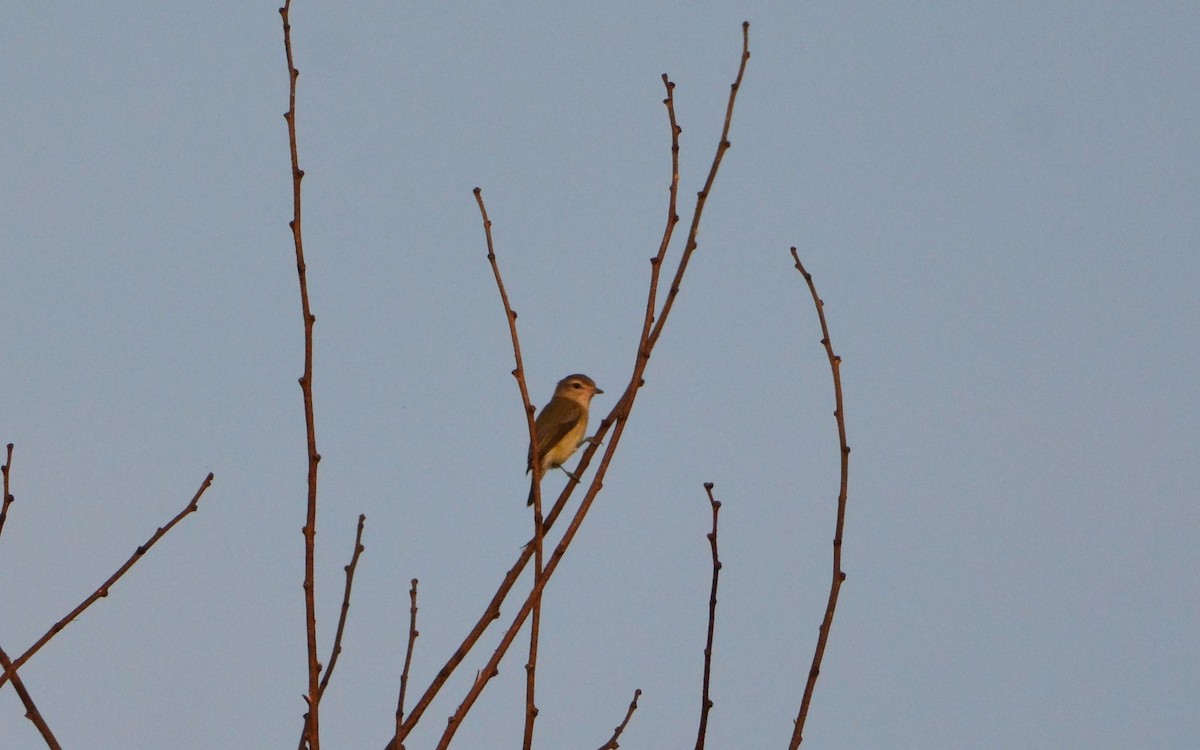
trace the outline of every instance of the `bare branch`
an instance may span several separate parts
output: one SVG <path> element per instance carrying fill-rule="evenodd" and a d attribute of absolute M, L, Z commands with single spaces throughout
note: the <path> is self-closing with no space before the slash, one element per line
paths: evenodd
<path fill-rule="evenodd" d="M 410 621 L 405 658 L 400 681 L 400 689 L 397 703 L 396 718 L 396 731 L 392 743 L 399 750 L 403 750 L 403 746 L 400 742 L 400 734 L 403 722 L 404 705 L 414 645 L 419 633 L 416 627 L 417 609 L 417 593 L 418 579 L 414 578 L 411 582 L 410 593 Z"/>
<path fill-rule="evenodd" d="M 547 563 L 542 578 L 538 580 L 485 668 L 481 670 L 471 690 L 449 722 L 438 747 L 446 747 L 462 718 L 497 671 L 497 666 L 531 609 L 534 598 L 539 597 L 588 512 L 595 497 L 603 487 L 603 479 L 624 429 L 638 390 L 644 383 L 643 376 L 652 349 L 669 313 L 669 305 L 658 318 L 656 324 L 647 321 L 639 341 L 634 369 L 626 389 L 609 414 L 601 421 L 591 442 L 583 448 L 575 471 L 546 519 L 543 531 L 549 530 L 564 506 L 597 450 L 605 447 L 598 469 L 571 523 Z M 491 622 L 499 617 L 500 607 L 532 554 L 535 544 L 531 542 L 508 572 L 480 619 L 423 694 L 404 723 L 400 734 L 387 748 L 393 750 L 416 725 L 424 711 Z M 697 202 L 684 258 L 696 247 L 700 213 L 724 152 L 729 146 L 727 136 L 733 105 L 748 59 L 748 24 L 743 24 L 743 50 L 737 78 L 731 90 L 726 116 L 726 126 L 709 174 L 709 179 Z M 668 109 L 672 122 L 673 145 L 677 146 L 678 127 L 674 121 L 670 82 L 666 81 L 668 89 Z M 660 264 L 674 221 L 669 218 L 662 252 L 652 262 L 652 267 Z M 685 259 L 680 262 L 671 296 L 677 293 Z M 654 294 L 658 271 L 653 267 L 650 295 Z M 647 320 L 653 321 L 652 302 L 648 307 Z M 673 157 L 673 176 L 678 174 L 677 159 Z M 612 438 L 605 440 L 611 428 Z"/>
<path fill-rule="evenodd" d="M 328 684 L 342 649 L 341 644 L 349 609 L 354 574 L 361 554 L 365 549 L 361 542 L 365 523 L 365 515 L 360 514 L 358 518 L 354 551 L 350 563 L 344 568 L 345 574 L 345 581 L 344 594 L 332 649 L 328 665 L 324 672 L 319 686 L 318 695 L 322 696 Z"/>
<path fill-rule="evenodd" d="M 625 716 L 621 724 L 616 727 L 612 736 L 605 744 L 601 746 L 598 750 L 618 750 L 619 746 L 618 741 L 620 737 L 638 706 L 637 702 L 642 692 L 640 689 L 636 689 L 632 700 L 628 708 Z"/>
<path fill-rule="evenodd" d="M 6 461 L 0 468 L 0 472 L 3 476 L 3 500 L 0 506 L 0 533 L 2 533 L 7 517 L 9 506 L 15 501 L 15 497 L 10 494 L 9 480 L 10 469 L 14 447 L 13 443 L 8 443 Z"/>
<path fill-rule="evenodd" d="M 286 0 L 279 10 L 283 25 L 285 53 L 289 76 L 289 107 L 284 116 L 287 123 L 293 187 L 293 218 L 289 225 L 293 234 L 302 310 L 305 342 L 304 370 L 299 382 L 302 390 L 307 436 L 308 482 L 306 523 L 302 530 L 305 541 L 305 573 L 303 585 L 306 615 L 308 681 L 307 712 L 305 719 L 307 743 L 310 750 L 319 750 L 319 711 L 321 666 L 318 660 L 315 601 L 315 546 L 317 491 L 317 470 L 320 456 L 317 451 L 312 389 L 313 329 L 315 318 L 311 311 L 307 289 L 306 266 L 303 250 L 301 184 L 305 172 L 299 168 L 296 126 L 296 85 L 299 74 L 294 62 L 291 40 L 290 10 L 291 0 Z"/>
<path fill-rule="evenodd" d="M 743 22 L 743 47 L 740 66 L 727 103 L 726 114 L 719 144 L 703 188 L 698 194 L 686 244 L 670 288 L 657 322 L 648 339 L 648 343 L 651 348 L 660 336 L 666 319 L 680 290 L 680 285 L 692 254 L 696 248 L 699 227 L 705 204 L 714 184 L 717 172 L 726 151 L 732 146 L 728 138 L 736 99 L 750 55 L 748 44 L 749 22 Z"/>
<path fill-rule="evenodd" d="M 835 400 L 835 418 L 837 426 L 841 458 L 840 481 L 833 548 L 833 565 L 831 585 L 825 613 L 819 631 L 819 635 L 800 707 L 789 746 L 789 750 L 796 750 L 802 742 L 803 729 L 811 702 L 837 604 L 840 587 L 846 576 L 841 566 L 841 555 L 844 523 L 847 500 L 849 448 L 847 443 L 840 372 L 841 358 L 834 353 L 824 312 L 824 304 L 817 292 L 811 276 L 802 265 L 796 249 L 792 246 L 791 253 L 795 261 L 795 267 L 803 276 L 809 288 L 819 319 L 822 332 L 821 343 L 825 348 L 831 369 Z"/>
<path fill-rule="evenodd" d="M 534 415 L 535 411 L 528 394 L 516 323 L 517 314 L 511 307 L 502 279 L 495 253 L 490 220 L 487 213 L 480 188 L 476 187 L 474 193 L 482 218 L 488 250 L 487 256 L 492 268 L 509 327 L 516 365 L 512 373 L 517 380 L 526 416 L 530 442 L 530 465 L 532 472 L 531 496 L 533 500 L 534 516 L 534 569 L 535 585 L 542 575 L 543 565 L 543 538 L 542 507 L 540 487 L 542 471 Z M 531 627 L 529 657 L 526 666 L 526 711 L 523 748 L 529 750 L 532 743 L 533 730 L 537 712 L 535 700 L 537 649 L 540 626 L 541 597 L 535 597 Z"/>
<path fill-rule="evenodd" d="M 13 686 L 26 710 L 25 716 L 34 724 L 51 750 L 62 750 L 60 745 L 34 703 L 20 675 L 14 673 L 11 678 Z M 12 666 L 12 662 L 2 648 L 0 648 L 0 666 L 7 670 Z"/>
<path fill-rule="evenodd" d="M 39 710 L 19 674 L 12 672 L 12 685 L 25 709 L 25 718 L 32 721 L 50 750 L 61 750 L 58 739 L 54 739 L 54 734 Z M 4 466 L 0 466 L 0 473 L 4 474 L 4 505 L 0 506 L 0 532 L 4 532 L 4 522 L 8 515 L 8 506 L 12 505 L 13 499 L 12 494 L 8 490 L 8 473 L 12 468 L 12 443 L 8 443 L 7 454 L 5 458 Z M 1 647 L 0 650 L 0 667 L 4 667 L 5 672 L 12 670 L 12 661 Z"/>
<path fill-rule="evenodd" d="M 663 101 L 667 111 L 671 135 L 671 176 L 666 224 L 657 254 L 651 258 L 651 274 L 647 296 L 647 303 L 639 345 L 644 348 L 654 324 L 657 304 L 657 287 L 663 263 L 675 229 L 679 221 L 677 210 L 678 190 L 680 178 L 679 165 L 679 156 L 680 150 L 679 139 L 682 129 L 677 123 L 673 96 L 675 85 L 664 72 L 662 78 L 666 91 L 666 96 Z"/>
<path fill-rule="evenodd" d="M 354 576 L 360 555 L 365 549 L 361 542 L 365 521 L 365 515 L 360 514 L 358 518 L 354 550 L 350 562 L 344 569 L 346 578 L 341 609 L 328 664 L 323 673 L 318 690 L 318 698 L 323 696 L 342 650 L 341 644 L 348 615 L 353 581 Z M 308 730 L 306 725 L 299 742 L 299 750 L 304 750 L 307 740 Z"/>
<path fill-rule="evenodd" d="M 25 716 L 36 726 L 50 750 L 61 750 L 58 742 L 38 709 L 19 674 L 13 673 L 11 677 L 13 686 L 26 710 Z M 14 444 L 8 443 L 5 463 L 0 468 L 3 478 L 3 503 L 0 509 L 0 532 L 2 532 L 8 509 L 14 499 L 10 492 L 10 474 Z M 0 647 L 0 667 L 7 672 L 13 667 L 13 663 L 5 651 Z"/>
<path fill-rule="evenodd" d="M 213 474 L 209 473 L 186 507 L 164 526 L 160 527 L 144 544 L 138 547 L 126 562 L 90 595 L 67 615 L 55 624 L 19 657 L 6 666 L 0 680 L 0 686 L 6 683 L 32 656 L 83 612 L 99 599 L 108 595 L 110 588 L 164 536 L 185 517 L 197 510 L 200 498 L 213 481 Z"/>
<path fill-rule="evenodd" d="M 712 578 L 709 605 L 706 645 L 704 651 L 704 661 L 701 711 L 696 746 L 696 750 L 703 750 L 706 738 L 708 715 L 713 703 L 710 698 L 710 686 L 712 651 L 714 635 L 719 573 L 722 566 L 718 554 L 717 534 L 718 530 L 718 517 L 721 503 L 714 499 L 713 492 L 714 484 L 707 481 L 704 485 L 712 511 L 712 530 L 707 536 L 710 544 L 712 560 Z"/>

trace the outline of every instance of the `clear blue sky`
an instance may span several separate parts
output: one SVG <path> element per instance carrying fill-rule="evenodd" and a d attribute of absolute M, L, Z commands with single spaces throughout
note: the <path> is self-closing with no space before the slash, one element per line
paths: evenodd
<path fill-rule="evenodd" d="M 436 4 L 299 2 L 294 13 L 308 265 L 317 326 L 315 391 L 322 478 L 318 578 L 323 653 L 330 643 L 358 513 L 368 522 L 344 653 L 321 710 L 325 748 L 381 748 L 394 710 L 411 578 L 422 580 L 414 682 L 424 684 L 460 640 L 529 534 L 524 426 L 507 335 L 471 190 L 482 186 L 521 331 L 533 398 L 544 403 L 558 377 L 582 370 L 615 396 L 631 370 L 649 263 L 666 214 L 669 144 L 660 74 L 675 79 L 685 199 L 698 191 L 714 149 L 747 18 L 753 55 L 696 254 L 602 495 L 545 597 L 538 747 L 597 748 L 620 720 L 635 687 L 645 691 L 622 747 L 682 747 L 694 742 L 709 584 L 707 480 L 724 504 L 710 747 L 785 747 L 827 592 L 838 466 L 831 388 L 812 305 L 786 250 L 796 244 L 822 291 L 843 370 L 852 461 L 842 600 L 805 739 L 819 748 L 1195 748 L 1200 741 L 1200 461 L 1200 137 L 1200 9 L 1194 3 L 780 3 Z M 49 723 L 68 748 L 294 747 L 305 688 L 302 576 L 305 456 L 300 391 L 302 339 L 291 236 L 284 57 L 276 3 L 10 5 L 0 15 L 0 443 L 15 442 L 12 509 L 0 543 L 0 646 L 19 654 L 185 504 L 209 470 L 217 475 L 198 512 L 21 672 Z M 461 748 L 516 747 L 521 727 L 523 646 L 515 650 L 458 737 Z M 491 636 L 442 695 L 409 746 L 427 748 L 495 642 Z M 10 687 L 0 691 L 0 737 L 6 750 L 42 747 Z"/>

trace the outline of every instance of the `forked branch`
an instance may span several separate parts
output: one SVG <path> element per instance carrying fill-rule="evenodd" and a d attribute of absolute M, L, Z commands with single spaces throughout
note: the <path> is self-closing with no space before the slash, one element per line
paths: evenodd
<path fill-rule="evenodd" d="M 51 750 L 60 750 L 60 746 L 54 735 L 32 698 L 20 675 L 14 672 L 10 678 L 14 688 L 26 711 L 25 715 L 33 724 Z M 0 508 L 0 531 L 2 531 L 9 507 L 14 499 L 10 492 L 10 475 L 14 445 L 8 442 L 5 462 L 0 468 L 3 479 L 3 504 Z M 0 667 L 7 671 L 12 667 L 13 663 L 6 652 L 0 647 Z"/>
<path fill-rule="evenodd" d="M 35 704 L 20 675 L 14 673 L 11 678 L 13 686 L 26 711 L 25 716 L 30 720 L 41 735 L 48 748 L 52 750 L 61 750 L 61 746 Z M 12 662 L 5 651 L 0 647 L 0 666 L 7 670 L 12 666 Z"/>
<path fill-rule="evenodd" d="M 734 105 L 749 57 L 748 24 L 743 24 L 743 47 L 737 76 L 730 92 L 723 131 L 704 188 L 698 195 L 686 244 L 667 302 L 656 317 L 656 297 L 659 275 L 678 217 L 675 211 L 679 178 L 678 153 L 680 130 L 675 120 L 673 101 L 674 84 L 664 75 L 672 142 L 672 175 L 667 223 L 658 254 L 651 258 L 651 275 L 644 326 L 638 342 L 634 367 L 627 387 L 609 414 L 600 423 L 592 440 L 581 452 L 574 476 L 583 476 L 599 446 L 606 446 L 599 467 L 567 530 L 546 563 L 544 571 L 525 600 L 488 663 L 479 673 L 470 691 L 448 723 L 438 747 L 446 747 L 463 718 L 497 670 L 497 666 L 571 542 L 598 492 L 633 405 L 654 345 L 664 326 L 686 265 L 696 247 L 701 215 L 723 156 L 730 146 L 728 135 Z M 524 547 L 519 558 L 509 570 L 479 619 L 421 696 L 388 746 L 389 750 L 396 750 L 415 726 L 434 698 L 476 643 L 491 622 L 500 616 L 500 608 L 527 563 L 534 555 L 535 542 Z M 542 532 L 548 531 L 579 481 L 572 476 L 545 520 Z"/>
<path fill-rule="evenodd" d="M 670 312 L 671 303 L 678 293 L 680 280 L 697 242 L 700 220 L 706 200 L 725 151 L 729 148 L 728 133 L 735 101 L 749 56 L 748 43 L 748 22 L 743 27 L 743 48 L 738 73 L 731 90 L 727 107 L 725 125 L 704 189 L 698 195 L 684 252 L 679 262 L 671 290 L 653 329 L 644 330 L 638 346 L 632 375 L 622 396 L 597 430 L 594 440 L 583 453 L 575 472 L 578 477 L 586 468 L 599 446 L 604 444 L 605 450 L 597 470 L 571 522 L 547 562 L 543 576 L 537 581 L 486 665 L 479 673 L 467 695 L 449 720 L 437 747 L 442 750 L 448 746 L 465 716 L 488 683 L 498 672 L 498 665 L 530 611 L 534 600 L 540 596 L 579 529 L 603 483 L 609 465 L 621 438 L 653 348 Z M 652 272 L 651 295 L 657 283 L 657 274 Z M 575 483 L 573 479 L 564 492 L 564 496 L 572 490 Z M 613 435 L 605 442 L 605 437 L 611 426 Z"/>
<path fill-rule="evenodd" d="M 360 556 L 365 549 L 362 543 L 362 538 L 365 522 L 365 515 L 360 514 L 358 518 L 354 548 L 350 562 L 344 567 L 345 579 L 343 598 L 338 622 L 328 664 L 324 669 L 318 689 L 318 698 L 322 697 L 328 685 L 342 650 L 342 643 L 345 626 L 347 622 L 354 576 Z M 306 725 L 300 739 L 299 750 L 303 750 L 307 743 L 308 730 Z"/>

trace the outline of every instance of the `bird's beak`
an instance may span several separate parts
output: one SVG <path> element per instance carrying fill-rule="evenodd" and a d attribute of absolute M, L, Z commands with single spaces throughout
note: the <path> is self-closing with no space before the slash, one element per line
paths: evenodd
<path fill-rule="evenodd" d="M 604 392 L 603 390 L 597 387 L 594 391 L 595 394 L 603 394 Z"/>

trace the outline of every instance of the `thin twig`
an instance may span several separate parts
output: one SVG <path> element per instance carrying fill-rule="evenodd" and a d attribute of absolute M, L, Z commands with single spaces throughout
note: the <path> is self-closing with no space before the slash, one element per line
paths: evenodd
<path fill-rule="evenodd" d="M 481 214 L 488 252 L 487 257 L 493 272 L 509 328 L 516 366 L 512 373 L 517 381 L 527 421 L 530 443 L 530 465 L 532 472 L 532 486 L 534 533 L 533 541 L 535 566 L 534 571 L 535 588 L 543 569 L 543 534 L 542 502 L 540 489 L 542 470 L 533 408 L 528 392 L 516 323 L 517 314 L 510 305 L 495 253 L 491 222 L 486 210 L 481 188 L 477 187 L 473 191 Z M 538 638 L 540 626 L 541 601 L 540 596 L 535 601 L 531 623 L 529 657 L 526 666 L 526 708 L 523 749 L 530 750 L 537 711 L 535 697 Z"/>
<path fill-rule="evenodd" d="M 710 687 L 711 667 L 719 575 L 722 565 L 719 559 L 717 537 L 720 502 L 714 499 L 713 492 L 714 483 L 706 482 L 704 487 L 710 503 L 712 514 L 712 530 L 707 536 L 710 544 L 712 561 L 712 576 L 709 605 L 706 645 L 704 651 L 704 660 L 701 711 L 696 746 L 696 750 L 703 750 L 706 738 L 708 715 L 713 703 L 710 698 Z"/>
<path fill-rule="evenodd" d="M 647 310 L 647 322 L 639 340 L 634 369 L 626 389 L 609 414 L 600 423 L 591 442 L 582 449 L 574 476 L 582 476 L 599 447 L 605 447 L 598 469 L 567 531 L 547 563 L 541 582 L 534 587 L 487 667 L 480 672 L 472 691 L 460 706 L 456 718 L 460 720 L 495 671 L 495 665 L 506 651 L 515 633 L 529 613 L 533 596 L 540 596 L 542 590 L 600 490 L 610 461 L 622 434 L 638 390 L 643 384 L 643 377 L 653 346 L 650 337 L 655 318 L 652 301 Z M 394 750 L 412 730 L 439 691 L 477 642 L 488 625 L 500 617 L 500 607 L 533 553 L 534 543 L 529 543 L 507 573 L 479 619 L 424 692 L 405 721 L 399 736 L 388 745 L 388 750 Z M 678 160 L 675 151 L 679 129 L 675 123 L 671 94 L 673 84 L 664 79 L 668 89 L 667 105 L 672 127 L 673 155 L 672 192 L 678 180 Z M 545 521 L 543 531 L 550 529 L 579 481 L 571 477 Z M 744 24 L 743 50 L 736 82 L 731 91 L 725 122 L 728 127 L 733 103 L 749 57 L 746 32 L 749 24 Z M 652 262 L 650 295 L 655 294 L 659 266 L 676 219 L 671 210 L 660 254 Z M 710 184 L 724 150 L 729 148 L 725 130 L 709 176 Z M 687 245 L 694 250 L 700 221 L 695 216 Z M 654 329 L 660 333 L 670 310 L 664 309 Z M 451 735 L 459 722 L 452 718 L 446 731 Z M 698 199 L 695 212 L 702 213 L 704 202 Z M 614 437 L 605 439 L 611 428 Z M 449 739 L 444 733 L 443 742 L 448 743 Z"/>
<path fill-rule="evenodd" d="M 673 96 L 675 85 L 665 72 L 662 77 L 666 93 L 663 103 L 666 107 L 671 134 L 671 176 L 666 223 L 658 252 L 651 259 L 651 275 L 648 289 L 646 310 L 639 342 L 640 347 L 644 347 L 649 338 L 655 319 L 657 307 L 657 288 L 663 262 L 680 217 L 677 212 L 678 190 L 680 178 L 679 163 L 680 146 L 679 139 L 682 129 L 677 123 Z"/>
<path fill-rule="evenodd" d="M 342 650 L 341 645 L 345 626 L 348 616 L 353 580 L 359 558 L 365 548 L 362 544 L 362 537 L 365 521 L 365 515 L 360 514 L 358 518 L 354 550 L 349 564 L 344 568 L 345 574 L 345 580 L 344 593 L 338 622 L 328 664 L 323 673 L 318 690 L 318 698 L 323 696 Z M 306 725 L 300 739 L 299 750 L 304 750 L 308 733 Z"/>
<path fill-rule="evenodd" d="M 14 447 L 14 443 L 7 443 L 7 455 L 5 463 L 0 467 L 3 477 L 3 501 L 0 507 L 0 533 L 2 533 L 7 517 L 9 506 L 15 501 L 15 497 L 9 493 L 9 475 L 13 452 Z"/>
<path fill-rule="evenodd" d="M 60 750 L 59 744 L 33 700 L 20 675 L 13 673 L 11 677 L 13 686 L 26 710 L 26 716 L 36 727 L 46 743 L 53 750 Z M 2 532 L 9 505 L 15 500 L 10 493 L 10 474 L 14 444 L 8 443 L 5 463 L 0 468 L 3 478 L 3 503 L 0 509 L 0 532 Z M 6 652 L 0 647 L 0 665 L 6 672 L 12 668 L 13 664 Z"/>
<path fill-rule="evenodd" d="M 749 21 L 743 23 L 743 50 L 737 77 L 732 85 L 719 144 L 706 181 L 698 195 L 686 244 L 656 326 L 649 336 L 648 343 L 652 347 L 660 335 L 667 316 L 680 290 L 680 285 L 692 254 L 697 246 L 698 229 L 705 204 L 714 184 L 718 169 L 725 153 L 732 146 L 728 138 L 736 99 L 750 55 L 748 44 Z"/>
<path fill-rule="evenodd" d="M 61 750 L 61 747 L 35 704 L 19 674 L 13 674 L 11 679 L 13 686 L 26 710 L 25 716 L 34 724 L 51 750 Z M 12 662 L 2 648 L 0 648 L 0 666 L 7 670 L 12 666 Z"/>
<path fill-rule="evenodd" d="M 409 592 L 410 600 L 410 620 L 405 659 L 401 675 L 399 693 L 396 712 L 396 733 L 393 739 L 393 743 L 399 750 L 403 750 L 403 745 L 398 741 L 403 721 L 404 711 L 404 705 L 415 641 L 419 636 L 419 632 L 416 627 L 416 620 L 418 611 L 417 602 L 417 593 L 418 579 L 412 578 Z"/>
<path fill-rule="evenodd" d="M 302 530 L 305 541 L 305 572 L 303 586 L 305 601 L 308 676 L 307 711 L 305 719 L 307 743 L 310 750 L 319 750 L 319 712 L 321 664 L 318 660 L 315 601 L 315 547 L 317 492 L 317 469 L 320 457 L 317 451 L 312 388 L 313 332 L 315 317 L 310 310 L 302 238 L 301 183 L 305 173 L 299 168 L 296 126 L 296 85 L 299 74 L 294 62 L 291 40 L 290 9 L 291 0 L 286 0 L 279 10 L 283 25 L 285 53 L 289 76 L 289 107 L 284 116 L 287 123 L 293 187 L 293 218 L 289 224 L 293 235 L 303 318 L 305 349 L 303 374 L 299 381 L 302 391 L 307 436 L 308 482 L 306 523 Z"/>
<path fill-rule="evenodd" d="M 349 608 L 353 581 L 356 568 L 361 554 L 365 549 L 362 543 L 362 538 L 366 515 L 360 514 L 358 518 L 354 551 L 350 563 L 344 568 L 345 574 L 345 584 L 341 610 L 328 665 L 325 669 L 318 690 L 318 697 L 322 696 L 328 684 L 342 649 L 341 645 Z"/>
<path fill-rule="evenodd" d="M 602 420 L 595 439 L 584 452 L 576 469 L 577 476 L 587 468 L 590 459 L 601 444 L 606 447 L 597 470 L 571 522 L 547 563 L 543 575 L 525 601 L 487 664 L 480 672 L 468 693 L 448 722 L 437 747 L 442 750 L 448 746 L 461 722 L 488 683 L 498 672 L 499 663 L 532 608 L 532 600 L 541 594 L 578 530 L 600 490 L 609 465 L 621 438 L 652 350 L 670 312 L 671 302 L 678 293 L 680 280 L 691 253 L 696 247 L 700 216 L 723 155 L 729 147 L 728 130 L 737 93 L 749 58 L 748 43 L 748 23 L 743 23 L 743 50 L 737 76 L 731 89 L 722 136 L 704 189 L 698 196 L 684 254 L 679 263 L 671 291 L 653 330 L 639 342 L 638 353 L 628 386 L 608 417 Z M 610 426 L 614 433 L 606 443 L 603 438 Z M 563 492 L 567 495 L 574 485 L 573 480 Z"/>
<path fill-rule="evenodd" d="M 619 746 L 618 741 L 620 737 L 638 706 L 637 702 L 642 692 L 640 689 L 635 689 L 634 696 L 628 708 L 625 716 L 621 724 L 616 727 L 612 736 L 605 744 L 601 746 L 598 750 L 618 750 Z"/>
<path fill-rule="evenodd" d="M 833 565 L 831 585 L 825 613 L 820 627 L 818 640 L 808 675 L 802 700 L 788 750 L 796 750 L 802 742 L 802 734 L 827 642 L 837 603 L 841 585 L 846 576 L 841 566 L 841 557 L 844 521 L 847 501 L 849 448 L 847 441 L 840 374 L 841 358 L 836 355 L 832 346 L 824 311 L 824 304 L 817 292 L 811 276 L 805 269 L 799 258 L 796 248 L 792 247 L 791 252 L 796 268 L 803 276 L 809 288 L 819 318 L 822 334 L 821 343 L 825 348 L 831 369 L 835 400 L 835 418 L 837 426 L 841 458 L 840 481 L 833 548 Z"/>
<path fill-rule="evenodd" d="M 387 746 L 387 750 L 395 750 L 413 729 L 437 694 L 477 642 L 490 623 L 500 617 L 500 607 L 533 554 L 533 544 L 524 547 L 518 559 L 506 574 L 496 592 L 473 627 L 418 699 L 406 718 L 397 734 Z"/>
<path fill-rule="evenodd" d="M 0 686 L 4 685 L 32 656 L 90 606 L 101 598 L 106 597 L 110 588 L 164 536 L 185 517 L 197 510 L 200 498 L 213 481 L 213 474 L 209 473 L 186 507 L 165 525 L 159 528 L 145 543 L 138 547 L 127 561 L 101 585 L 68 614 L 55 624 L 19 657 L 6 667 L 0 679 Z"/>

